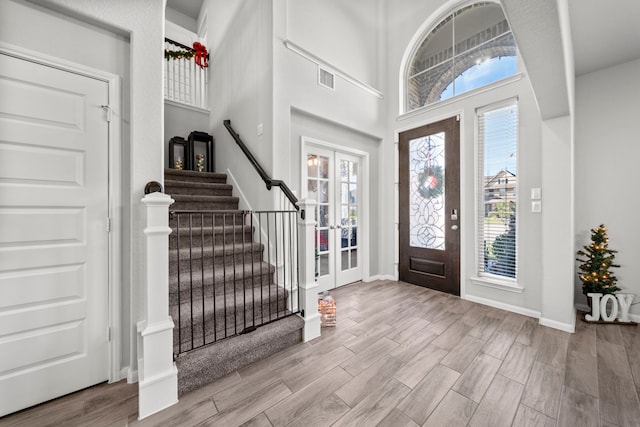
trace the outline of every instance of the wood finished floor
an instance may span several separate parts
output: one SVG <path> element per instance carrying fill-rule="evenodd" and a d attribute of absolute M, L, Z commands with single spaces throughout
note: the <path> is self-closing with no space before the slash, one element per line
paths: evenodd
<path fill-rule="evenodd" d="M 49 425 L 134 426 L 140 425 L 177 426 L 362 426 L 640 426 L 640 328 L 614 325 L 595 325 L 577 321 L 575 335 L 540 326 L 535 319 L 495 309 L 415 286 L 396 282 L 380 281 L 348 286 L 332 292 L 337 302 L 338 324 L 336 328 L 323 328 L 322 337 L 309 343 L 302 343 L 233 373 L 206 387 L 181 397 L 179 404 L 141 421 L 137 421 L 137 384 L 102 384 L 0 419 L 0 425 L 33 426 Z"/>

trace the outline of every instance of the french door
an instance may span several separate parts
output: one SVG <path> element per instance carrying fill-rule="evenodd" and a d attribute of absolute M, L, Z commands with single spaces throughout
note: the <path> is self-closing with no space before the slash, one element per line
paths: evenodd
<path fill-rule="evenodd" d="M 316 275 L 321 292 L 362 279 L 362 255 L 359 231 L 362 215 L 362 187 L 361 183 L 362 171 L 361 158 L 343 152 L 307 145 L 304 151 L 303 179 L 305 183 L 306 197 L 317 202 L 315 217 L 317 223 L 315 237 L 316 259 Z"/>
<path fill-rule="evenodd" d="M 442 121 L 400 133 L 399 138 L 399 211 L 400 215 L 399 240 L 399 276 L 400 280 L 460 296 L 460 246 L 459 223 L 460 186 L 459 167 L 459 123 L 456 116 Z"/>

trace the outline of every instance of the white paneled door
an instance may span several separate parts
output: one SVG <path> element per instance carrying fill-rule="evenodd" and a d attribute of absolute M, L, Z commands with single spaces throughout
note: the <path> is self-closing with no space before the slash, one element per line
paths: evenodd
<path fill-rule="evenodd" d="M 109 372 L 108 319 L 108 211 L 108 125 L 102 105 L 109 104 L 108 83 L 53 67 L 0 53 L 0 416 L 80 389 L 107 380 Z"/>

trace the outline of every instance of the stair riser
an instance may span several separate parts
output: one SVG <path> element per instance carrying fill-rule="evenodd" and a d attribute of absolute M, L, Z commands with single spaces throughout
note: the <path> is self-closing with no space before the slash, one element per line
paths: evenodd
<path fill-rule="evenodd" d="M 224 214 L 226 215 L 218 214 L 213 215 L 209 214 L 197 215 L 193 215 L 190 223 L 188 216 L 185 215 L 170 215 L 169 220 L 169 226 L 176 231 L 178 227 L 178 216 L 180 217 L 180 230 L 186 230 L 190 227 L 202 227 L 200 226 L 208 227 L 215 226 L 219 227 L 224 225 L 228 227 L 232 226 L 245 225 L 244 216 L 246 215 L 241 213 L 233 214 Z"/>
<path fill-rule="evenodd" d="M 198 229 L 193 230 L 191 236 L 186 229 L 185 232 L 181 232 L 179 238 L 179 248 L 189 248 L 190 246 L 198 248 L 202 247 L 207 248 L 214 246 L 219 246 L 225 244 L 249 244 L 253 242 L 253 234 L 250 228 L 239 228 L 234 232 L 233 226 L 229 226 L 230 231 L 221 232 L 217 230 L 213 232 L 209 229 L 202 232 Z M 170 250 L 175 250 L 178 246 L 178 237 L 175 229 L 169 237 L 169 246 Z"/>
<path fill-rule="evenodd" d="M 201 274 L 202 270 L 210 271 L 214 268 L 221 269 L 225 266 L 227 270 L 233 272 L 233 265 L 240 263 L 242 264 L 262 261 L 263 257 L 263 250 L 261 246 L 257 245 L 252 246 L 234 251 L 230 250 L 224 252 L 216 248 L 215 254 L 212 255 L 210 248 L 204 250 L 204 256 L 199 248 L 193 248 L 190 258 L 188 250 L 181 250 L 179 257 L 179 263 L 177 251 L 170 251 L 169 256 L 169 274 L 178 274 L 178 268 L 181 272 L 192 271 L 197 274 Z M 236 272 L 242 269 L 236 267 Z"/>
<path fill-rule="evenodd" d="M 219 186 L 211 187 L 198 187 L 197 185 L 191 186 L 179 186 L 167 185 L 165 189 L 165 193 L 171 196 L 182 195 L 191 195 L 214 196 L 232 196 L 232 188 L 233 187 L 221 184 Z"/>
<path fill-rule="evenodd" d="M 227 178 L 227 174 L 213 173 L 202 173 L 186 171 L 177 171 L 173 169 L 165 169 L 164 177 L 166 181 L 167 180 L 189 182 L 216 183 L 222 184 L 226 184 Z"/>
<path fill-rule="evenodd" d="M 240 296 L 245 291 L 249 296 L 252 288 L 253 290 L 264 288 L 263 294 L 268 295 L 268 287 L 272 288 L 271 294 L 275 294 L 273 279 L 268 273 L 244 279 L 234 280 L 230 279 L 225 283 L 221 281 L 212 286 L 210 282 L 206 282 L 204 287 L 205 299 L 212 299 L 215 290 L 216 298 L 222 298 L 225 294 L 229 300 L 233 300 L 233 292 Z M 193 289 L 194 300 L 200 300 L 202 295 L 202 281 L 201 276 L 194 275 L 192 285 L 188 280 L 180 283 L 180 301 L 184 303 L 191 300 L 191 289 Z M 178 288 L 177 283 L 169 283 L 169 302 L 170 306 L 178 304 Z M 281 290 L 277 291 L 281 294 Z"/>
<path fill-rule="evenodd" d="M 235 326 L 229 321 L 226 326 L 226 330 L 222 319 L 218 319 L 215 332 L 209 326 L 212 320 L 207 319 L 205 323 L 207 327 L 206 335 L 203 341 L 203 333 L 202 324 L 193 325 L 193 337 L 191 334 L 191 326 L 185 327 L 181 329 L 182 335 L 178 337 L 177 328 L 174 332 L 173 343 L 174 353 L 177 354 L 207 345 L 212 344 L 223 339 L 232 337 L 244 333 L 252 327 L 253 323 L 253 319 L 248 317 L 245 324 L 244 319 L 239 318 Z M 264 322 L 258 317 L 255 322 L 258 328 L 266 323 L 278 320 L 291 314 L 282 310 L 280 313 L 272 313 L 270 321 L 267 312 L 263 315 Z M 182 344 L 179 348 L 178 343 L 181 338 Z"/>
<path fill-rule="evenodd" d="M 194 322 L 192 325 L 190 320 L 183 317 L 183 321 L 179 326 L 177 320 L 177 311 L 169 313 L 174 320 L 175 326 L 173 336 L 173 343 L 176 353 L 187 350 L 192 349 L 192 337 L 193 339 L 193 347 L 210 344 L 218 340 L 236 335 L 243 332 L 247 329 L 251 328 L 255 324 L 257 328 L 265 324 L 287 316 L 290 312 L 286 310 L 286 306 L 281 301 L 279 310 L 276 310 L 275 304 L 270 310 L 269 307 L 256 308 L 255 313 L 255 320 L 253 316 L 254 311 L 250 308 L 244 312 L 226 312 L 226 325 L 225 322 L 225 312 L 217 312 L 214 319 L 213 313 L 207 313 L 204 319 L 206 342 L 202 342 L 203 332 L 203 320 L 201 315 L 198 317 L 194 316 Z M 182 348 L 178 350 L 177 345 L 180 340 L 182 343 Z M 177 334 L 180 327 L 181 335 Z M 236 321 L 234 324 L 234 314 Z"/>
<path fill-rule="evenodd" d="M 227 202 L 205 201 L 177 201 L 171 206 L 171 210 L 238 210 L 238 202 Z"/>

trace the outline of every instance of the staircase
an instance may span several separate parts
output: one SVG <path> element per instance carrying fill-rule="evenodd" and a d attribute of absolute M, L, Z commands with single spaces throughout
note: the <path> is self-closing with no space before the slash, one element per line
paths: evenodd
<path fill-rule="evenodd" d="M 200 387 L 241 367 L 268 356 L 301 341 L 304 322 L 299 316 L 290 314 L 293 287 L 287 290 L 276 283 L 274 266 L 264 261 L 265 243 L 254 241 L 254 235 L 260 233 L 259 227 L 252 222 L 252 213 L 238 210 L 238 198 L 232 196 L 232 186 L 226 183 L 226 174 L 196 172 L 165 169 L 165 192 L 176 201 L 170 208 L 169 269 L 169 312 L 175 324 L 173 344 L 178 370 L 178 391 L 182 394 Z"/>

